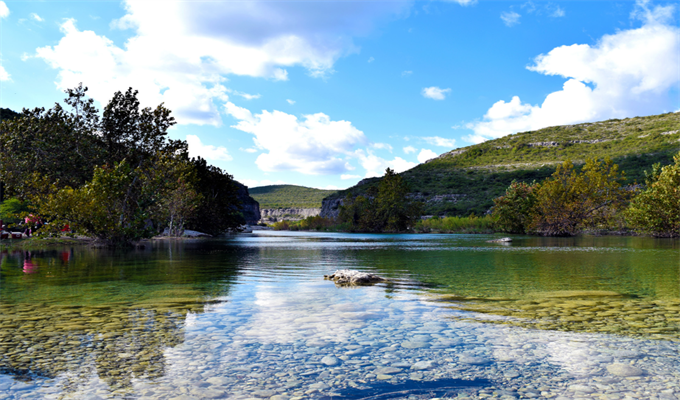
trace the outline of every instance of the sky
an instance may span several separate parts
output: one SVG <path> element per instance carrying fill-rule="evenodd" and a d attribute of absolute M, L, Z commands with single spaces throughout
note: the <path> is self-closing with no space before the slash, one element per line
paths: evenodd
<path fill-rule="evenodd" d="M 49 107 L 64 100 L 64 90 L 82 82 L 101 110 L 116 92 L 136 88 L 143 106 L 166 105 L 178 122 L 169 132 L 170 138 L 187 140 L 191 156 L 203 157 L 250 187 L 284 183 L 320 188 L 348 188 L 365 177 L 381 176 L 387 167 L 402 172 L 450 150 L 511 134 L 551 126 L 680 111 L 680 2 L 655 1 L 592 1 L 378 0 L 368 1 L 284 0 L 164 1 L 146 0 L 100 1 L 4 1 L 0 1 L 0 107 L 20 111 L 24 108 Z"/>

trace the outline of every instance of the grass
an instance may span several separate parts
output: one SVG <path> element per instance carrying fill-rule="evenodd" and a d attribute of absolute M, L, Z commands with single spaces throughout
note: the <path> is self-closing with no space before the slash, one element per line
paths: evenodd
<path fill-rule="evenodd" d="M 249 193 L 260 205 L 260 209 L 302 208 L 321 208 L 322 199 L 337 192 L 333 190 L 324 190 L 293 185 L 272 185 L 249 189 Z"/>

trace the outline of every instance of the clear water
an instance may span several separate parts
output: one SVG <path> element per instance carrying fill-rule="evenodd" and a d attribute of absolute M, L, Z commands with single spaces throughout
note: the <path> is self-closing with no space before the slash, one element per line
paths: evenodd
<path fill-rule="evenodd" d="M 506 398 L 680 398 L 680 241 L 621 237 L 555 239 L 518 237 L 510 244 L 487 243 L 491 235 L 364 235 L 264 232 L 212 241 L 158 241 L 133 251 L 108 251 L 80 247 L 28 252 L 3 252 L 0 260 L 0 398 L 143 398 L 147 399 L 260 398 Z M 345 268 L 369 271 L 388 278 L 388 282 L 366 287 L 338 287 L 322 275 Z"/>

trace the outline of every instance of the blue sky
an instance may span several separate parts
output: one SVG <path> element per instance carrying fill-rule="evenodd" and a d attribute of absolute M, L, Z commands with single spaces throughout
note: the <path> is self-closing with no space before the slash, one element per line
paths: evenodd
<path fill-rule="evenodd" d="M 171 131 L 172 138 L 187 139 L 192 155 L 200 155 L 251 187 L 279 182 L 322 188 L 346 188 L 365 177 L 382 175 L 387 166 L 401 172 L 449 150 L 514 133 L 549 126 L 680 111 L 680 6 L 678 2 L 648 1 L 368 1 L 162 1 L 142 0 L 77 2 L 0 0 L 0 106 L 18 111 L 25 107 L 49 107 L 64 98 L 63 90 L 82 82 L 102 108 L 116 91 L 137 88 L 144 107 L 165 103 L 179 122 Z"/>

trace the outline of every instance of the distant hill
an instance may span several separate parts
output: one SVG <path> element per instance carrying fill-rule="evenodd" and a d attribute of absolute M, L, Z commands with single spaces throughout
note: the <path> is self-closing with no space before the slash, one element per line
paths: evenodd
<path fill-rule="evenodd" d="M 473 212 L 478 215 L 485 213 L 493 204 L 493 199 L 503 194 L 513 179 L 526 182 L 539 181 L 551 175 L 558 164 L 568 159 L 579 165 L 587 158 L 602 159 L 606 157 L 613 159 L 626 174 L 629 183 L 644 181 L 644 171 L 649 170 L 654 163 L 669 164 L 680 149 L 680 112 L 652 116 L 552 127 L 534 131 L 518 133 L 479 144 L 450 151 L 401 174 L 410 185 L 414 197 L 425 203 L 425 213 L 433 215 L 467 215 Z M 367 188 L 378 183 L 380 177 L 362 181 L 357 185 L 330 196 L 325 200 L 321 215 L 330 216 L 336 213 L 338 201 L 349 193 L 357 195 L 365 192 Z"/>
<path fill-rule="evenodd" d="M 261 187 L 249 188 L 249 193 L 259 204 L 261 209 L 298 208 L 320 208 L 324 197 L 332 195 L 338 191 L 332 190 L 324 190 L 293 185 L 271 185 Z"/>
<path fill-rule="evenodd" d="M 12 119 L 17 117 L 21 115 L 20 114 L 10 109 L 6 108 L 0 108 L 0 121 L 7 119 Z"/>

